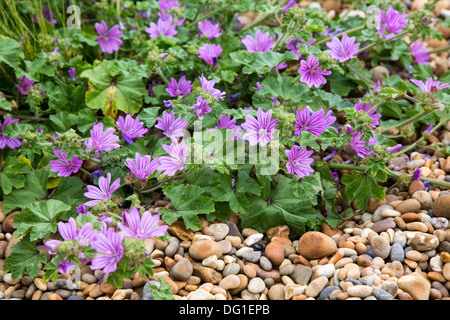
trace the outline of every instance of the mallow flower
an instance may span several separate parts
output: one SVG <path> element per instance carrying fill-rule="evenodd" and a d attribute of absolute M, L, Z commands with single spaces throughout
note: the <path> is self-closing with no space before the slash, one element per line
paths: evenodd
<path fill-rule="evenodd" d="M 168 229 L 167 225 L 158 226 L 158 222 L 160 221 L 160 216 L 156 214 L 154 216 L 150 211 L 146 211 L 141 215 L 137 208 L 133 208 L 128 212 L 123 213 L 125 223 L 117 222 L 121 232 L 124 236 L 139 239 L 146 239 L 154 237 L 159 237 L 164 236 Z"/>

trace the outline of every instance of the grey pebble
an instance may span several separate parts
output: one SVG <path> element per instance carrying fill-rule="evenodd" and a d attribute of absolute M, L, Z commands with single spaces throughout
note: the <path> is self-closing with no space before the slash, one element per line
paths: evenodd
<path fill-rule="evenodd" d="M 235 275 L 239 274 L 240 270 L 240 268 L 239 264 L 235 263 L 230 263 L 225 266 L 222 272 L 223 277 L 225 277 L 229 275 Z"/>
<path fill-rule="evenodd" d="M 157 281 L 150 281 L 144 285 L 143 292 L 141 300 L 155 300 L 155 298 L 153 294 L 154 293 L 154 289 L 150 288 L 150 285 L 156 286 L 156 287 L 159 291 L 160 285 L 161 284 Z"/>
<path fill-rule="evenodd" d="M 261 251 L 253 251 L 251 252 L 244 252 L 243 257 L 245 259 L 250 262 L 254 263 L 258 263 L 261 257 Z"/>
<path fill-rule="evenodd" d="M 405 253 L 402 246 L 398 243 L 394 243 L 391 248 L 390 257 L 391 261 L 397 261 L 402 262 L 404 261 Z"/>
<path fill-rule="evenodd" d="M 264 256 L 263 256 L 259 259 L 259 263 L 261 267 L 261 268 L 267 271 L 271 271 L 272 269 L 272 264 L 268 258 Z"/>
<path fill-rule="evenodd" d="M 321 291 L 319 296 L 319 300 L 326 300 L 330 298 L 330 294 L 335 290 L 340 289 L 336 286 L 327 286 Z"/>
<path fill-rule="evenodd" d="M 356 279 L 352 278 L 346 278 L 344 281 L 353 283 L 355 285 L 362 285 L 362 282 Z"/>
<path fill-rule="evenodd" d="M 70 296 L 66 299 L 69 300 L 83 300 L 87 299 L 83 296 L 73 295 L 71 296 Z"/>
<path fill-rule="evenodd" d="M 382 289 L 374 289 L 372 293 L 374 297 L 378 300 L 393 300 L 394 298 L 391 294 L 386 291 Z"/>

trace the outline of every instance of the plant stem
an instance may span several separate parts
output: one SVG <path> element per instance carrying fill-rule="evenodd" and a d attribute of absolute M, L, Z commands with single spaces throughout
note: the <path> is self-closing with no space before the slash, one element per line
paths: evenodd
<path fill-rule="evenodd" d="M 263 21 L 271 15 L 268 13 L 262 13 L 258 15 L 253 22 L 246 26 L 242 28 L 242 30 L 246 30 L 249 29 Z M 289 0 L 283 0 L 277 5 L 283 7 L 288 1 Z"/>
<path fill-rule="evenodd" d="M 92 173 L 91 173 L 85 169 L 81 167 L 80 166 L 79 170 L 85 173 L 90 176 L 93 176 Z"/>
<path fill-rule="evenodd" d="M 169 84 L 169 81 L 168 80 L 163 73 L 160 67 L 158 67 L 157 66 L 156 71 L 158 74 L 166 84 Z"/>
<path fill-rule="evenodd" d="M 428 52 L 429 54 L 442 52 L 444 51 L 448 51 L 450 50 L 450 46 L 445 46 L 447 47 L 440 48 L 433 50 L 432 50 Z"/>
<path fill-rule="evenodd" d="M 390 131 L 392 129 L 401 127 L 405 127 L 410 124 L 416 121 L 433 112 L 437 110 L 436 109 L 433 109 L 429 110 L 424 110 L 420 112 L 414 116 L 408 119 L 393 126 L 383 129 L 381 133 L 385 133 Z"/>
<path fill-rule="evenodd" d="M 426 135 L 422 135 L 422 137 L 414 142 L 414 143 L 410 145 L 404 149 L 394 154 L 393 156 L 396 157 L 411 150 L 417 146 L 420 143 L 426 139 Z M 450 117 L 448 117 L 443 119 L 430 131 L 430 135 L 443 125 L 444 125 L 448 122 L 446 121 L 450 121 Z"/>
<path fill-rule="evenodd" d="M 365 166 L 360 166 L 349 164 L 345 164 L 330 162 L 326 163 L 329 167 L 329 168 L 341 170 L 350 170 L 355 171 L 366 172 L 370 169 L 369 168 Z M 418 180 L 430 182 L 435 185 L 442 186 L 448 188 L 450 188 L 450 183 L 445 182 L 427 178 L 422 177 Z M 398 178 L 404 175 L 405 175 L 410 178 L 412 176 L 405 173 L 397 173 L 390 170 L 386 168 L 386 174 L 391 177 Z"/>
<path fill-rule="evenodd" d="M 368 46 L 364 47 L 358 51 L 359 52 L 355 55 L 358 55 L 363 52 L 379 44 L 381 44 L 389 40 L 389 41 L 393 41 L 395 39 L 404 36 L 410 32 L 412 32 L 408 29 L 403 32 L 399 34 L 394 36 L 394 37 L 387 39 L 382 38 L 382 40 L 380 41 L 376 41 Z"/>
<path fill-rule="evenodd" d="M 370 84 L 376 85 L 377 84 L 373 81 L 367 78 L 362 75 L 352 67 L 351 66 L 347 64 L 347 67 L 354 73 L 363 80 L 369 83 Z"/>

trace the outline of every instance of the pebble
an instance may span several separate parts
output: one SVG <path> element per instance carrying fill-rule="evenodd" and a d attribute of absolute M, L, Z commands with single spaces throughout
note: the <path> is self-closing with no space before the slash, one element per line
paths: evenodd
<path fill-rule="evenodd" d="M 323 277 L 319 277 L 312 281 L 311 281 L 307 287 L 305 292 L 306 296 L 310 297 L 314 297 L 318 296 L 328 283 L 328 278 L 321 276 Z"/>
<path fill-rule="evenodd" d="M 318 259 L 332 255 L 336 252 L 337 246 L 334 240 L 330 237 L 325 234 L 315 231 L 308 231 L 300 237 L 297 247 L 297 252 L 301 255 L 307 259 Z"/>
<path fill-rule="evenodd" d="M 260 233 L 254 233 L 250 235 L 244 240 L 244 244 L 247 246 L 251 246 L 261 240 L 264 236 L 264 234 Z"/>
<path fill-rule="evenodd" d="M 404 250 L 402 245 L 396 242 L 392 245 L 390 252 L 390 257 L 391 261 L 396 261 L 403 262 L 405 255 Z"/>
<path fill-rule="evenodd" d="M 265 283 L 264 282 L 261 278 L 257 277 L 251 279 L 248 284 L 248 289 L 251 293 L 256 294 L 263 292 L 266 287 Z"/>

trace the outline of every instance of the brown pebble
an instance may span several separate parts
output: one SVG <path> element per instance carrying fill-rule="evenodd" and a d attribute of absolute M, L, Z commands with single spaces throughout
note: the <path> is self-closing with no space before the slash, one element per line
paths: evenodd
<path fill-rule="evenodd" d="M 50 296 L 49 300 L 63 300 L 63 298 L 57 294 L 56 293 L 52 293 Z"/>

